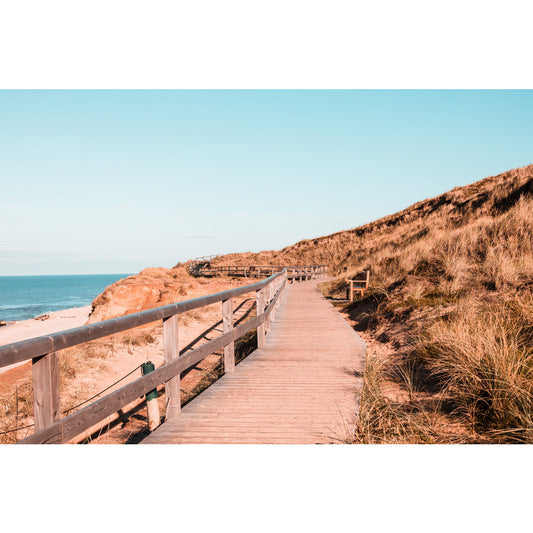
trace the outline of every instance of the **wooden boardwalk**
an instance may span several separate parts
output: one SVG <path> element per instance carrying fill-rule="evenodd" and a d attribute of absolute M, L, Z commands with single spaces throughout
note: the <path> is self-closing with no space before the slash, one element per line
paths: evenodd
<path fill-rule="evenodd" d="M 357 416 L 366 348 L 364 343 L 316 287 L 316 280 L 288 285 L 284 293 L 264 348 L 257 350 L 186 406 L 180 415 L 166 421 L 141 443 L 148 444 L 179 443 L 278 444 L 345 443 L 352 435 Z"/>

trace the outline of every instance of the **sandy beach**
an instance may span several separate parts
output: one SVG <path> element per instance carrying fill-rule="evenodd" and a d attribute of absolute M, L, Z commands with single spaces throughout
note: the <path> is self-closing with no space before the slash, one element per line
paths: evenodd
<path fill-rule="evenodd" d="M 6 326 L 0 327 L 0 345 L 4 345 L 61 331 L 81 326 L 86 323 L 92 306 L 88 305 L 81 307 L 62 310 L 50 313 L 48 318 L 42 320 L 36 318 L 10 323 Z M 24 362 L 0 368 L 0 373 L 7 371 L 24 363 Z"/>

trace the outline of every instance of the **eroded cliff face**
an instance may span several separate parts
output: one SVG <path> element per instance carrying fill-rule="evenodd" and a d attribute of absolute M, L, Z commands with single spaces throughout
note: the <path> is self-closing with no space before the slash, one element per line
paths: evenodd
<path fill-rule="evenodd" d="M 171 269 L 161 268 L 148 268 L 137 274 L 116 282 L 105 289 L 92 303 L 92 311 L 87 323 L 93 323 L 165 305 L 193 297 L 198 290 L 202 287 L 202 283 L 189 275 L 183 267 L 176 267 Z"/>

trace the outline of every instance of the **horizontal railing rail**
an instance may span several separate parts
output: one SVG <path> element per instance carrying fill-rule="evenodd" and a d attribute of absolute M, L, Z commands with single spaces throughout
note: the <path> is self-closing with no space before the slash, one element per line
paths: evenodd
<path fill-rule="evenodd" d="M 0 367 L 28 360 L 32 361 L 34 400 L 34 433 L 20 443 L 62 443 L 70 441 L 90 429 L 127 405 L 163 384 L 165 388 L 165 417 L 170 418 L 179 414 L 181 409 L 180 375 L 214 352 L 223 349 L 224 372 L 232 372 L 235 366 L 234 345 L 236 340 L 251 331 L 257 330 L 257 347 L 263 347 L 283 291 L 289 278 L 287 267 L 264 280 L 245 286 L 97 323 L 7 345 L 0 347 Z M 79 410 L 61 419 L 60 403 L 58 351 L 150 323 L 163 320 L 164 364 L 152 371 Z M 222 301 L 223 334 L 197 348 L 180 355 L 178 344 L 178 314 L 199 308 Z M 256 316 L 235 327 L 234 323 L 232 298 L 256 291 Z"/>

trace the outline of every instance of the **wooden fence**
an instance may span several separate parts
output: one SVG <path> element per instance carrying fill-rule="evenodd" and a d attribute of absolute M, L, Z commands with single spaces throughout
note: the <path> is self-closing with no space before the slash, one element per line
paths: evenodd
<path fill-rule="evenodd" d="M 289 279 L 309 279 L 324 272 L 321 265 L 312 265 L 307 267 L 292 267 L 292 273 L 286 268 L 257 283 L 141 312 L 7 345 L 0 347 L 0 367 L 28 360 L 32 360 L 35 432 L 20 443 L 62 443 L 70 441 L 128 404 L 141 397 L 161 384 L 165 384 L 166 408 L 165 418 L 169 418 L 179 414 L 181 409 L 180 392 L 180 374 L 198 363 L 213 352 L 224 349 L 224 372 L 232 372 L 234 368 L 234 341 L 256 328 L 258 348 L 263 347 L 282 292 Z M 164 364 L 158 368 L 66 417 L 61 419 L 60 402 L 58 351 L 153 322 L 163 320 Z M 206 306 L 222 301 L 223 334 L 211 341 L 179 357 L 178 338 L 178 317 L 181 313 Z M 232 299 L 248 292 L 256 292 L 256 317 L 234 327 Z"/>
<path fill-rule="evenodd" d="M 290 280 L 309 280 L 327 275 L 327 265 L 288 266 L 259 266 L 255 265 L 247 266 L 218 266 L 212 267 L 208 265 L 196 267 L 193 272 L 193 275 L 197 276 L 214 277 L 212 276 L 222 275 L 257 278 L 266 276 L 270 276 L 286 269 Z"/>

